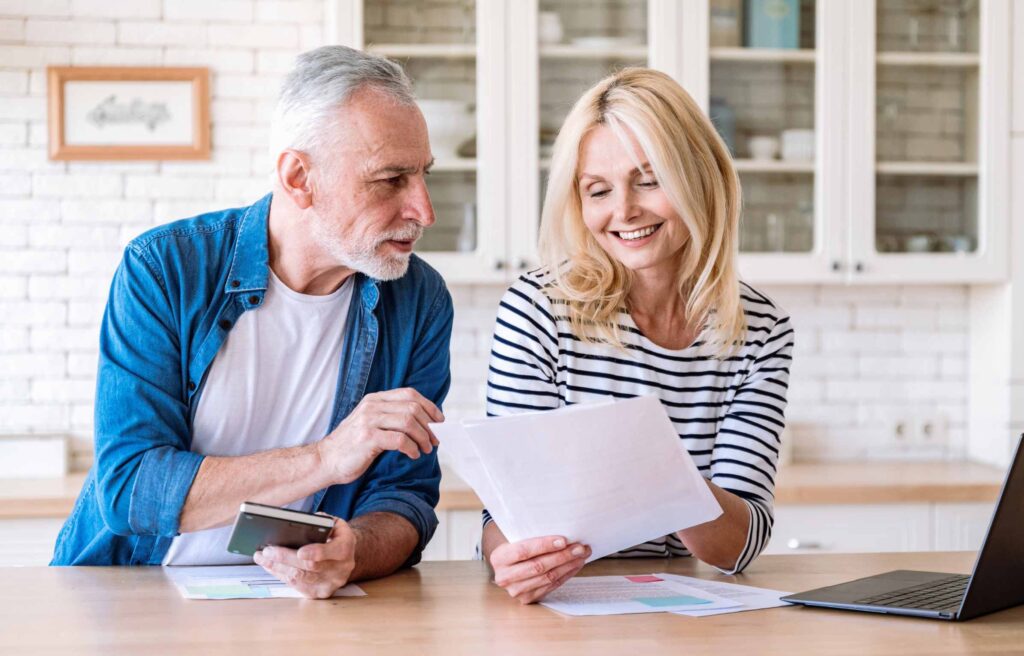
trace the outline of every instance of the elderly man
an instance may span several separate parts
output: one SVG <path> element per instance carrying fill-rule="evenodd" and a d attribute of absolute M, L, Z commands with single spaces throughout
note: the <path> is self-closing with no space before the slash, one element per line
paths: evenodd
<path fill-rule="evenodd" d="M 101 329 L 96 411 L 96 462 L 58 539 L 52 565 L 184 565 L 252 562 L 225 551 L 232 521 L 244 500 L 327 513 L 337 518 L 329 541 L 295 550 L 271 546 L 255 554 L 255 562 L 308 597 L 327 597 L 349 581 L 382 576 L 415 563 L 435 528 L 440 475 L 428 422 L 444 420 L 438 407 L 449 389 L 449 341 L 453 314 L 451 299 L 440 276 L 410 252 L 434 217 L 424 178 L 432 162 L 425 123 L 414 102 L 409 81 L 397 64 L 335 45 L 304 53 L 284 82 L 273 125 L 272 150 L 277 155 L 272 193 L 249 207 L 213 212 L 153 229 L 129 243 L 115 275 Z"/>

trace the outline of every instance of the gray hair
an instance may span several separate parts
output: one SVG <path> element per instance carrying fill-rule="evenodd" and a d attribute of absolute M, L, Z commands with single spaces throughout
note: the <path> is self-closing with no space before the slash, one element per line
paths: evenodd
<path fill-rule="evenodd" d="M 415 105 L 411 81 L 399 65 L 383 57 L 362 52 L 345 46 L 334 45 L 320 47 L 297 55 L 295 66 L 283 80 L 271 127 L 270 146 L 271 158 L 275 160 L 279 153 L 288 147 L 312 154 L 322 145 L 330 145 L 329 119 L 358 90 L 368 86 L 379 90 L 401 105 Z"/>

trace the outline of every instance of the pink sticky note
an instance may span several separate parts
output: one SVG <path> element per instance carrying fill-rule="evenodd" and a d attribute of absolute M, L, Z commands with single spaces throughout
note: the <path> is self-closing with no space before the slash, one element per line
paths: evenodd
<path fill-rule="evenodd" d="M 664 580 L 654 575 L 640 575 L 638 576 L 626 576 L 627 580 L 636 583 L 641 583 L 660 582 Z"/>

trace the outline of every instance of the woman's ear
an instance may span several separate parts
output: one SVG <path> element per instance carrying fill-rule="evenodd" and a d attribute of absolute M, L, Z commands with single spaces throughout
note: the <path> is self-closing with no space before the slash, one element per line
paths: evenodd
<path fill-rule="evenodd" d="M 313 188 L 310 175 L 311 169 L 308 155 L 299 151 L 291 149 L 287 149 L 279 153 L 276 164 L 276 171 L 277 181 L 281 189 L 299 209 L 308 209 L 313 203 Z"/>

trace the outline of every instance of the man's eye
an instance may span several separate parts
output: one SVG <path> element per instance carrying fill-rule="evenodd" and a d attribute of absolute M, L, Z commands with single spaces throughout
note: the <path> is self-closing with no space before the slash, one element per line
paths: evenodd
<path fill-rule="evenodd" d="M 392 186 L 400 186 L 404 181 L 404 177 L 405 176 L 401 175 L 390 177 L 385 179 L 384 182 Z"/>

